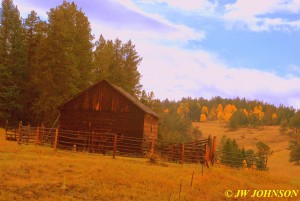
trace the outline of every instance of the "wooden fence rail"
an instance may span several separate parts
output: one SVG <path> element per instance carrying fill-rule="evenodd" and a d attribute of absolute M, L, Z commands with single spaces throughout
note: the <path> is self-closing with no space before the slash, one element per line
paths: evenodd
<path fill-rule="evenodd" d="M 56 129 L 52 129 L 41 126 L 40 127 L 24 126 L 21 123 L 14 133 L 15 139 L 20 144 L 34 144 L 37 146 L 50 146 L 55 150 L 60 149 L 93 153 L 100 153 L 106 155 L 110 155 L 114 158 L 117 156 L 144 157 L 148 157 L 152 158 L 158 156 L 163 160 L 172 162 L 187 163 L 205 163 L 208 167 L 208 162 L 214 163 L 215 157 L 215 138 L 210 148 L 209 145 L 209 139 L 204 139 L 186 143 L 178 143 L 158 142 L 153 137 L 150 139 L 137 138 L 108 132 L 86 131 L 77 131 Z"/>

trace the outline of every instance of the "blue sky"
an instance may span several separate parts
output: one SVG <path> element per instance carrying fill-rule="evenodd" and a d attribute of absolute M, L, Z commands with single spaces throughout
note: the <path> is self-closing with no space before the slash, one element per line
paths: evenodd
<path fill-rule="evenodd" d="M 181 99 L 183 97 L 203 97 L 209 99 L 214 96 L 233 98 L 237 97 L 262 100 L 277 105 L 282 104 L 300 109 L 300 0 L 266 0 L 262 1 L 254 0 L 225 0 L 219 1 L 197 0 L 97 0 L 75 0 L 75 2 L 83 11 L 89 19 L 95 39 L 98 39 L 100 34 L 109 39 L 119 38 L 124 42 L 131 39 L 143 60 L 139 67 L 142 77 L 141 82 L 147 91 L 153 91 L 157 98 Z M 32 10 L 36 10 L 43 19 L 47 19 L 47 11 L 63 2 L 60 0 L 42 1 L 38 0 L 14 0 L 23 18 Z"/>

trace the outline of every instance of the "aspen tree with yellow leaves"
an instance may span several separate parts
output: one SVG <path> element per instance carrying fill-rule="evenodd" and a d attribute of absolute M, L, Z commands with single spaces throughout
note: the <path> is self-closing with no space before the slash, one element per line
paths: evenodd
<path fill-rule="evenodd" d="M 236 110 L 237 112 L 237 109 L 235 105 L 229 104 L 224 108 L 223 114 L 224 112 L 224 119 L 227 125 L 229 122 L 231 117 Z"/>
<path fill-rule="evenodd" d="M 207 120 L 207 118 L 205 114 L 201 114 L 200 117 L 200 122 L 206 122 Z"/>
<path fill-rule="evenodd" d="M 263 119 L 264 115 L 263 109 L 261 105 L 257 106 L 255 106 L 253 112 L 253 113 L 257 115 L 260 121 Z"/>
<path fill-rule="evenodd" d="M 183 102 L 185 103 L 180 103 L 180 105 L 177 110 L 177 114 L 181 116 L 183 118 L 187 118 L 188 114 L 190 111 L 189 103 L 187 102 Z"/>
<path fill-rule="evenodd" d="M 217 118 L 219 122 L 222 122 L 224 120 L 223 107 L 221 104 L 219 104 L 217 110 Z"/>
<path fill-rule="evenodd" d="M 208 113 L 208 107 L 204 106 L 203 106 L 201 110 L 201 113 L 207 115 Z"/>

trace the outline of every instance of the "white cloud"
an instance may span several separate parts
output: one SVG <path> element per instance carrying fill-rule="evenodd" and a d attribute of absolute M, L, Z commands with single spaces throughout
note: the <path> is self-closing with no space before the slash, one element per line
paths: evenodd
<path fill-rule="evenodd" d="M 211 98 L 212 96 L 235 97 L 245 97 L 249 99 L 257 99 L 266 101 L 278 105 L 282 103 L 287 105 L 300 106 L 299 93 L 300 79 L 295 77 L 289 78 L 282 78 L 272 73 L 263 71 L 239 68 L 231 68 L 226 65 L 211 53 L 204 51 L 189 51 L 171 47 L 167 47 L 150 43 L 138 44 L 139 51 L 144 58 L 139 69 L 143 76 L 142 83 L 147 90 L 152 90 L 158 98 L 178 99 L 189 96 Z"/>
<path fill-rule="evenodd" d="M 147 3 L 166 3 L 170 6 L 176 8 L 188 11 L 203 11 L 210 12 L 214 11 L 217 6 L 217 4 L 216 2 L 212 3 L 210 1 L 206 0 L 166 0 L 141 0 L 142 2 Z"/>
<path fill-rule="evenodd" d="M 228 27 L 238 27 L 247 28 L 253 31 L 266 31 L 272 29 L 281 29 L 285 30 L 289 28 L 300 29 L 300 20 L 290 20 L 286 18 L 279 18 L 261 17 L 261 15 L 275 14 L 286 13 L 294 14 L 298 14 L 300 10 L 300 0 L 270 0 L 256 1 L 242 0 L 238 0 L 234 3 L 225 5 L 225 13 L 222 18 L 227 22 Z"/>

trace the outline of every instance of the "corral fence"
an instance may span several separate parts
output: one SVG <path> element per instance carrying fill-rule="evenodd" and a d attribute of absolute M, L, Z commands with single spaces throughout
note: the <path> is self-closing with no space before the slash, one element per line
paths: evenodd
<path fill-rule="evenodd" d="M 118 133 L 117 134 L 108 132 L 86 131 L 82 131 L 64 130 L 56 128 L 47 128 L 43 126 L 37 127 L 20 125 L 15 129 L 6 129 L 6 139 L 16 141 L 20 144 L 34 144 L 37 146 L 47 146 L 51 147 L 56 151 L 57 149 L 64 150 L 77 151 L 91 153 L 96 153 L 106 155 L 112 155 L 113 159 L 118 156 L 141 157 L 139 158 L 147 157 L 151 159 L 157 159 L 171 162 L 184 163 L 200 163 L 204 164 L 208 167 L 209 163 L 214 164 L 216 153 L 216 137 L 212 138 L 198 140 L 186 143 L 173 143 L 157 141 L 154 137 L 147 139 L 125 136 Z"/>

